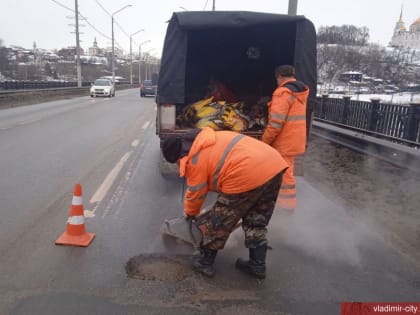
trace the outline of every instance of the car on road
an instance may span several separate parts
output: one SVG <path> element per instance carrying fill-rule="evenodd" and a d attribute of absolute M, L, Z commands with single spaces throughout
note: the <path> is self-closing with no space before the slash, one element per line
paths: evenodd
<path fill-rule="evenodd" d="M 115 86 L 112 81 L 112 80 L 108 79 L 100 78 L 96 80 L 95 80 L 90 89 L 90 96 L 93 97 L 100 96 L 104 96 L 108 97 L 115 96 Z"/>
<path fill-rule="evenodd" d="M 156 95 L 157 85 L 154 85 L 152 81 L 153 80 L 145 80 L 141 83 L 140 88 L 140 96 L 143 97 L 147 95 Z"/>

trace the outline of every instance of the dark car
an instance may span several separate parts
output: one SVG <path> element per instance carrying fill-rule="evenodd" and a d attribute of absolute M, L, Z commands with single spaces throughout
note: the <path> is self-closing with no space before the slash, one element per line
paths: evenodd
<path fill-rule="evenodd" d="M 147 95 L 156 95 L 157 86 L 153 84 L 152 80 L 144 80 L 140 86 L 140 96 L 143 97 Z"/>

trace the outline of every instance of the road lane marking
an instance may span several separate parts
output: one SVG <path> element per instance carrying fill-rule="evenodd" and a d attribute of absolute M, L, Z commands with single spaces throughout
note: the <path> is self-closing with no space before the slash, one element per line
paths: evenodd
<path fill-rule="evenodd" d="M 150 121 L 148 121 L 144 123 L 142 127 L 142 129 L 146 129 L 150 123 Z"/>
<path fill-rule="evenodd" d="M 137 147 L 140 142 L 138 139 L 135 139 L 131 144 L 132 147 Z"/>
<path fill-rule="evenodd" d="M 124 203 L 123 201 L 129 191 L 130 184 L 133 179 L 134 173 L 135 175 L 135 170 L 138 165 L 139 161 L 139 156 L 133 156 L 127 163 L 125 167 L 126 171 L 125 175 L 121 175 L 121 180 L 115 184 L 115 188 L 108 198 L 106 205 L 103 207 L 104 209 L 101 208 L 101 217 L 102 219 L 109 215 L 118 216 L 120 212 L 124 210 Z M 138 150 L 141 151 L 145 148 L 145 142 L 140 141 Z"/>
<path fill-rule="evenodd" d="M 92 210 L 84 209 L 84 214 L 85 218 L 91 218 L 95 217 L 95 212 L 97 207 L 96 207 Z"/>
<path fill-rule="evenodd" d="M 29 124 L 40 121 L 43 119 L 41 118 L 38 118 L 34 119 L 25 121 L 21 121 L 16 123 L 13 125 L 6 127 L 1 127 L 0 130 L 5 130 L 17 127 L 17 126 L 21 126 Z"/>
<path fill-rule="evenodd" d="M 23 125 L 28 124 L 42 120 L 40 119 L 42 118 L 38 118 L 36 119 L 25 121 L 19 122 L 18 125 Z"/>
<path fill-rule="evenodd" d="M 90 200 L 90 203 L 101 202 L 106 195 L 119 173 L 130 156 L 132 152 L 131 150 L 130 152 L 126 152 L 124 155 L 111 171 L 108 174 L 104 181 L 97 190 Z"/>

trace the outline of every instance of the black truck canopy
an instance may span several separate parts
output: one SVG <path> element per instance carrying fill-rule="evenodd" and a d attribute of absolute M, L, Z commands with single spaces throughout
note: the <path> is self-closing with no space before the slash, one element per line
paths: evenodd
<path fill-rule="evenodd" d="M 274 76 L 274 70 L 277 65 L 290 64 L 295 66 L 297 79 L 306 83 L 311 89 L 310 97 L 316 97 L 316 33 L 312 22 L 302 16 L 292 16 L 277 14 L 237 11 L 187 11 L 173 13 L 168 25 L 164 45 L 159 76 L 158 103 L 184 104 L 203 98 L 208 84 L 212 79 L 223 82 L 239 96 L 270 96 L 277 85 Z"/>

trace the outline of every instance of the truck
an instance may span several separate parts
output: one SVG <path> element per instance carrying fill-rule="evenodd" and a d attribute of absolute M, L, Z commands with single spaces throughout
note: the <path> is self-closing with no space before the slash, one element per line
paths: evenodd
<path fill-rule="evenodd" d="M 249 104 L 265 98 L 269 100 L 276 87 L 274 70 L 278 65 L 287 64 L 295 66 L 296 78 L 309 86 L 310 92 L 307 109 L 307 130 L 310 130 L 313 108 L 316 101 L 316 33 L 313 23 L 304 16 L 293 16 L 278 14 L 242 11 L 185 11 L 173 13 L 167 27 L 158 80 L 156 130 L 161 142 L 170 135 L 181 135 L 193 127 L 180 124 L 178 117 L 184 113 L 187 107 L 206 98 L 210 82 L 216 80 L 228 87 L 239 101 L 243 100 Z M 176 167 L 166 164 L 161 153 L 160 164 L 161 171 L 164 175 L 176 172 Z M 264 129 L 240 130 L 240 132 L 260 139 L 264 130 Z"/>

